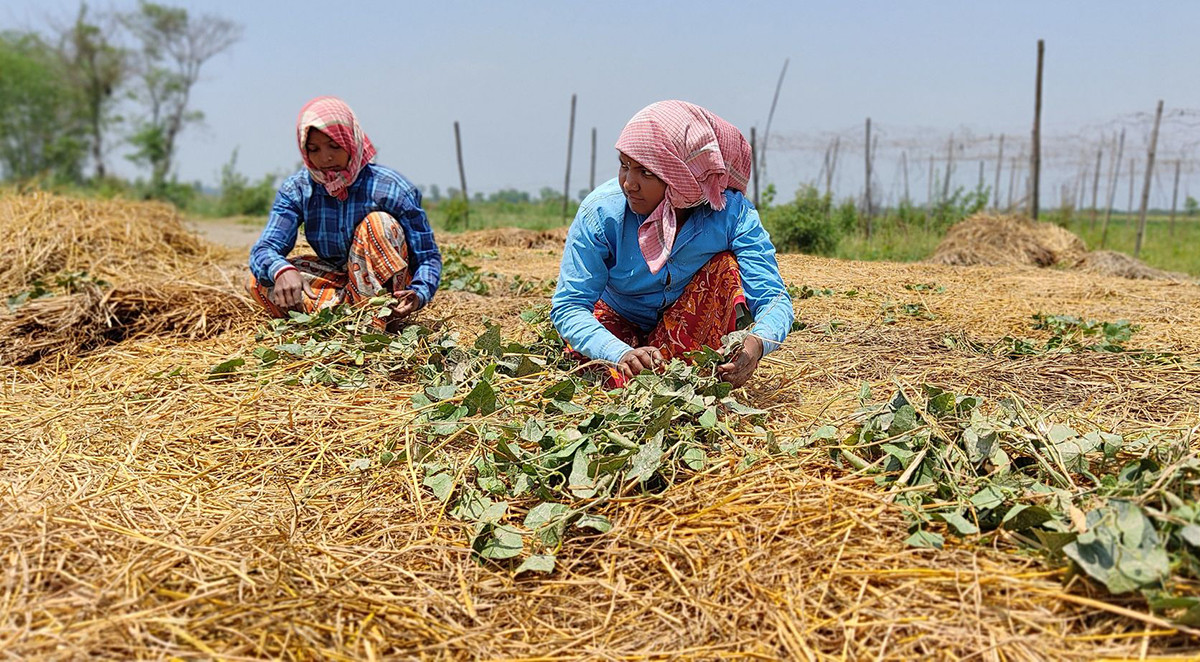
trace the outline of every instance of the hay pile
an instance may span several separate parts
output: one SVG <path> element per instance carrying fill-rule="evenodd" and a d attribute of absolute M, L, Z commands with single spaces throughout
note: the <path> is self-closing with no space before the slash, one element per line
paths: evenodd
<path fill-rule="evenodd" d="M 939 550 L 907 549 L 904 513 L 869 479 L 832 466 L 824 447 L 742 468 L 736 450 L 687 481 L 652 497 L 611 502 L 603 510 L 615 525 L 608 535 L 575 535 L 561 548 L 553 575 L 520 575 L 472 560 L 463 525 L 448 517 L 414 464 L 400 461 L 358 469 L 355 462 L 421 439 L 411 398 L 420 387 L 400 376 L 355 391 L 287 383 L 276 375 L 210 381 L 210 367 L 258 347 L 252 327 L 233 325 L 234 332 L 181 343 L 174 328 L 146 326 L 136 338 L 39 372 L 0 365 L 0 521 L 4 566 L 0 587 L 0 648 L 13 658 L 664 659 L 1085 659 L 1195 653 L 1200 637 L 1156 618 L 1138 597 L 1113 600 L 1018 553 L 1009 533 Z M 1076 273 L 850 262 L 785 255 L 779 261 L 787 283 L 834 292 L 796 301 L 803 328 L 768 358 L 743 401 L 771 411 L 767 423 L 781 438 L 805 435 L 818 425 L 845 423 L 857 408 L 863 381 L 880 397 L 901 383 L 932 381 L 960 392 L 995 397 L 1013 394 L 1066 420 L 1086 420 L 1123 433 L 1153 427 L 1187 432 L 1200 421 L 1200 289 Z M 1131 321 L 1143 327 L 1130 344 L 1180 356 L 1161 365 L 1100 353 L 1015 360 L 946 346 L 947 335 L 983 342 L 1029 333 L 1029 315 L 1038 311 Z M 516 314 L 545 297 L 517 297 L 496 287 L 489 297 L 443 292 L 422 315 L 461 328 L 467 344 L 485 312 L 513 337 L 523 327 Z M 542 251 L 499 247 L 486 269 L 527 278 L 551 278 L 558 264 Z M 465 468 L 485 449 L 463 436 L 444 442 Z M 504 383 L 504 388 L 535 393 L 561 376 L 547 372 Z M 213 272 L 203 284 L 234 297 L 236 279 Z M 896 314 L 895 303 L 922 303 L 930 317 Z"/>
<path fill-rule="evenodd" d="M 1072 267 L 1079 263 L 1087 250 L 1081 239 L 1061 227 L 1045 222 L 1036 223 L 1020 216 L 980 213 L 953 226 L 939 245 L 929 261 L 936 264 L 967 266 L 976 265 L 1005 266 L 1033 266 L 1040 267 L 1061 266 Z"/>
<path fill-rule="evenodd" d="M 0 196 L 0 236 L 5 237 L 6 249 L 0 256 L 0 281 L 6 289 L 19 290 L 40 279 L 62 272 L 87 272 L 90 276 L 115 283 L 134 278 L 139 274 L 173 275 L 184 277 L 202 267 L 218 264 L 230 254 L 187 230 L 173 207 L 160 203 L 113 200 L 85 200 L 38 192 L 33 194 Z"/>
<path fill-rule="evenodd" d="M 549 250 L 562 251 L 568 229 L 564 227 L 550 230 L 538 231 L 516 228 L 505 228 L 471 231 L 454 234 L 447 234 L 438 240 L 472 249 L 484 249 L 503 248 Z"/>
<path fill-rule="evenodd" d="M 25 364 L 56 356 L 68 356 L 140 335 L 192 338 L 208 337 L 228 330 L 236 320 L 245 320 L 250 309 L 244 298 L 229 288 L 231 252 L 207 242 L 187 230 L 173 208 L 165 204 L 111 200 L 81 200 L 39 192 L 28 195 L 0 196 L 0 234 L 6 237 L 7 248 L 0 256 L 0 282 L 4 283 L 3 297 L 17 295 L 39 284 L 52 288 L 48 298 L 34 299 L 10 310 L 0 309 L 0 363 Z M 84 274 L 84 280 L 56 293 L 52 282 L 59 274 Z"/>
<path fill-rule="evenodd" d="M 1150 267 L 1139 260 L 1120 252 L 1105 250 L 1090 251 L 1085 255 L 1077 267 L 1081 271 L 1109 276 L 1113 276 L 1130 279 L 1170 280 L 1180 282 L 1196 282 L 1193 278 L 1186 274 L 1162 270 Z"/>

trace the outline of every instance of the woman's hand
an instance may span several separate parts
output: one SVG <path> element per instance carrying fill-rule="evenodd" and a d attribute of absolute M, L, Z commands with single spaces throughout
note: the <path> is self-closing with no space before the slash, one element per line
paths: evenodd
<path fill-rule="evenodd" d="M 747 335 L 741 348 L 731 356 L 728 362 L 716 368 L 722 379 L 735 387 L 739 387 L 746 383 L 755 371 L 763 354 L 763 345 L 760 339 L 752 335 Z"/>
<path fill-rule="evenodd" d="M 400 320 L 405 318 L 415 312 L 420 308 L 421 304 L 419 295 L 414 290 L 404 290 L 393 294 L 398 301 L 396 305 L 392 306 L 392 313 L 389 319 L 394 320 Z"/>
<path fill-rule="evenodd" d="M 622 356 L 617 365 L 617 369 L 627 378 L 631 378 L 644 370 L 652 370 L 663 363 L 664 359 L 659 349 L 651 346 L 646 346 L 633 349 Z"/>
<path fill-rule="evenodd" d="M 303 300 L 305 296 L 315 300 L 317 296 L 299 271 L 295 269 L 287 269 L 277 276 L 270 298 L 275 305 L 285 310 L 303 310 Z"/>

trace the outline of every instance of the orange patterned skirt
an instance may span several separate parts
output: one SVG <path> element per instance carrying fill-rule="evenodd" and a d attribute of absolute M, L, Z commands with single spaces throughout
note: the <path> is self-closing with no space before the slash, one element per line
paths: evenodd
<path fill-rule="evenodd" d="M 408 267 L 408 249 L 403 230 L 398 221 L 385 212 L 372 212 L 365 217 L 355 230 L 344 271 L 314 256 L 302 256 L 288 259 L 300 272 L 316 295 L 315 299 L 303 298 L 303 312 L 308 313 L 343 303 L 354 304 L 388 290 L 399 291 L 411 284 L 411 272 Z M 263 286 L 251 274 L 245 288 L 255 300 L 274 317 L 287 318 L 287 311 L 274 304 L 270 298 L 272 288 Z"/>
<path fill-rule="evenodd" d="M 645 336 L 631 323 L 601 300 L 595 304 L 594 314 L 598 321 L 618 338 L 633 347 L 656 346 L 668 361 L 674 357 L 686 358 L 683 353 L 700 350 L 704 346 L 719 348 L 723 336 L 737 329 L 739 305 L 744 311 L 746 304 L 737 261 L 732 252 L 726 251 L 714 256 L 698 271 L 677 300 L 664 313 L 658 324 Z M 614 369 L 609 375 L 611 386 L 623 386 L 625 381 Z M 576 352 L 577 358 L 584 358 Z"/>

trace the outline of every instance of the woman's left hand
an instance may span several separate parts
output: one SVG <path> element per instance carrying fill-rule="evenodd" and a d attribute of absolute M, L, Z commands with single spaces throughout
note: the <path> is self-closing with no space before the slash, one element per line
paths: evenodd
<path fill-rule="evenodd" d="M 747 382 L 754 372 L 763 354 L 763 345 L 761 339 L 749 334 L 745 339 L 741 348 L 732 356 L 728 362 L 718 366 L 717 371 L 721 376 L 722 380 L 728 382 L 736 388 L 741 386 Z"/>
<path fill-rule="evenodd" d="M 412 290 L 405 290 L 394 295 L 398 300 L 398 303 L 392 307 L 392 314 L 391 319 L 399 320 L 404 319 L 416 311 L 420 308 L 420 299 L 416 292 Z"/>

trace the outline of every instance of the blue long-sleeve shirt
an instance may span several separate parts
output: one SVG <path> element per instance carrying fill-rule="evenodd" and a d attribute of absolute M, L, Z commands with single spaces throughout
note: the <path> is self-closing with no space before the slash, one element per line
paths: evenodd
<path fill-rule="evenodd" d="M 440 284 L 442 260 L 426 215 L 421 206 L 421 194 L 412 183 L 391 168 L 368 163 L 348 189 L 348 198 L 343 202 L 328 194 L 324 186 L 314 182 L 305 168 L 285 180 L 279 189 L 264 230 L 250 252 L 249 267 L 260 284 L 270 287 L 280 271 L 290 265 L 285 258 L 294 248 L 300 226 L 304 225 L 305 237 L 320 259 L 344 269 L 354 233 L 359 223 L 370 213 L 377 211 L 388 213 L 396 219 L 404 230 L 413 277 L 410 288 L 418 294 L 422 307 L 431 300 Z"/>
<path fill-rule="evenodd" d="M 764 353 L 774 350 L 786 339 L 795 313 L 778 268 L 774 247 L 752 204 L 739 191 L 725 190 L 725 208 L 719 212 L 706 205 L 695 209 L 680 230 L 666 264 L 657 274 L 651 274 L 638 244 L 637 230 L 646 217 L 630 210 L 616 178 L 598 187 L 584 199 L 567 236 L 556 290 L 552 299 L 551 320 L 570 346 L 591 358 L 616 362 L 632 348 L 609 332 L 592 314 L 596 301 L 602 300 L 644 332 L 652 330 L 665 310 L 676 301 L 696 273 L 718 252 L 732 251 L 737 260 L 747 302 L 755 321 L 751 332 L 764 339 Z"/>

